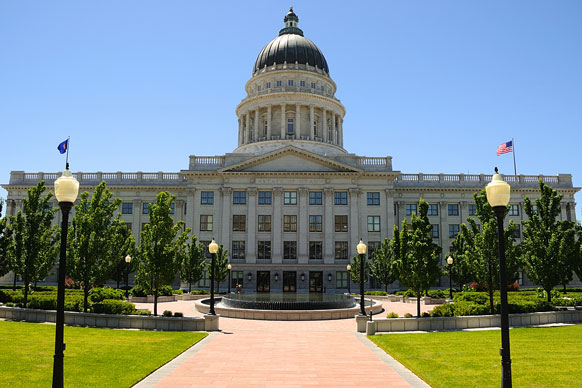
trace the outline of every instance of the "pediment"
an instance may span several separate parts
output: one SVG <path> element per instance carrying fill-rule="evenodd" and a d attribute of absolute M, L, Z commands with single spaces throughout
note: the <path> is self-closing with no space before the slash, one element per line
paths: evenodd
<path fill-rule="evenodd" d="M 361 172 L 359 169 L 323 156 L 291 146 L 290 146 L 251 158 L 245 161 L 221 169 L 220 172 Z"/>

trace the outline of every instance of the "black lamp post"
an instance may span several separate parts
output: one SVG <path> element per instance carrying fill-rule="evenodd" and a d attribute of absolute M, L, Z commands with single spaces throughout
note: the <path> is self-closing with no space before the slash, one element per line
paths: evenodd
<path fill-rule="evenodd" d="M 126 288 L 125 292 L 125 296 L 128 301 L 129 299 L 129 289 L 128 285 L 129 279 L 130 265 L 132 258 L 129 254 L 125 257 L 126 268 L 125 279 Z"/>
<path fill-rule="evenodd" d="M 229 276 L 228 285 L 228 294 L 230 294 L 231 290 L 230 292 L 231 286 L 231 271 L 232 267 L 229 263 L 227 267 Z"/>
<path fill-rule="evenodd" d="M 208 247 L 211 257 L 211 270 L 210 277 L 211 283 L 210 288 L 211 286 L 210 295 L 210 306 L 209 315 L 216 315 L 214 307 L 215 302 L 214 297 L 214 282 L 215 266 L 215 262 L 216 254 L 218 250 L 218 245 L 213 238 Z"/>
<path fill-rule="evenodd" d="M 364 293 L 364 278 L 365 262 L 365 258 L 367 247 L 365 243 L 361 239 L 357 246 L 357 252 L 359 256 L 360 260 L 360 315 L 366 316 L 365 308 Z"/>
<path fill-rule="evenodd" d="M 62 388 L 64 384 L 64 376 L 63 372 L 65 343 L 64 345 L 64 312 L 65 290 L 66 257 L 68 226 L 69 213 L 78 194 L 79 183 L 72 175 L 67 164 L 66 169 L 61 176 L 54 182 L 55 192 L 62 214 L 60 253 L 58 275 L 57 305 L 56 320 L 55 349 L 54 355 L 53 374 L 52 388 Z"/>
<path fill-rule="evenodd" d="M 449 288 L 450 292 L 450 296 L 449 296 L 451 300 L 453 299 L 452 280 L 453 263 L 454 261 L 452 257 L 453 256 L 448 256 L 447 261 L 447 262 L 449 269 L 449 278 L 450 282 L 449 283 L 450 287 Z"/>
<path fill-rule="evenodd" d="M 500 350 L 502 371 L 502 384 L 502 388 L 512 388 L 511 365 L 510 350 L 509 329 L 507 287 L 507 277 L 506 262 L 504 240 L 504 229 L 503 225 L 505 214 L 510 198 L 510 186 L 506 183 L 498 172 L 496 167 L 495 172 L 490 183 L 486 187 L 487 199 L 497 217 L 498 231 L 499 262 L 500 272 L 500 293 L 501 315 L 501 338 L 502 346 Z"/>
<path fill-rule="evenodd" d="M 351 266 L 349 263 L 346 267 L 346 268 L 348 272 L 348 279 L 347 283 L 348 287 L 348 294 L 351 294 Z"/>

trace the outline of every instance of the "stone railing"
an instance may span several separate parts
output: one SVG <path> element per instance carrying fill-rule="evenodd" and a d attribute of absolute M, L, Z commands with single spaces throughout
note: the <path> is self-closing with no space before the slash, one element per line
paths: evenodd
<path fill-rule="evenodd" d="M 74 172 L 73 175 L 79 182 L 81 186 L 87 186 L 96 185 L 104 180 L 108 185 L 138 185 L 142 184 L 153 185 L 180 185 L 185 183 L 186 178 L 179 173 L 157 172 L 152 173 L 137 171 L 139 172 Z M 44 180 L 47 184 L 52 184 L 62 173 L 45 173 L 41 172 L 35 173 L 26 173 L 22 171 L 12 171 L 10 178 L 10 185 L 32 185 L 39 181 Z"/>
<path fill-rule="evenodd" d="M 224 156 L 197 156 L 191 155 L 190 158 L 189 169 L 192 170 L 196 169 L 197 170 L 204 170 L 202 169 L 214 170 L 224 166 Z"/>
<path fill-rule="evenodd" d="M 492 175 L 490 174 L 425 174 L 421 173 L 415 174 L 409 174 L 403 173 L 396 178 L 396 185 L 401 186 L 411 186 L 422 185 L 429 186 L 435 183 L 440 185 L 463 186 L 484 186 L 491 181 Z M 545 183 L 553 187 L 572 187 L 572 176 L 569 174 L 560 174 L 556 176 L 534 175 L 503 175 L 504 180 L 511 185 L 529 187 L 537 187 L 538 183 L 540 179 Z"/>

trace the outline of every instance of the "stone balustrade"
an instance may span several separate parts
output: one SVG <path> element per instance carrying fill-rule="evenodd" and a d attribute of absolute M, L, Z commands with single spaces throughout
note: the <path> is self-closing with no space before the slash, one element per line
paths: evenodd
<path fill-rule="evenodd" d="M 110 186 L 120 185 L 158 185 L 162 186 L 171 185 L 181 185 L 186 182 L 186 178 L 180 173 L 158 172 L 151 173 L 138 171 L 139 172 L 73 172 L 73 176 L 79 181 L 81 186 L 86 185 L 95 185 L 104 180 Z M 34 173 L 26 173 L 22 171 L 12 171 L 10 178 L 10 185 L 32 185 L 39 181 L 43 180 L 48 184 L 52 184 L 62 173 L 46 173 L 42 172 Z"/>
<path fill-rule="evenodd" d="M 483 187 L 491 181 L 492 174 L 426 174 L 421 173 L 415 174 L 411 174 L 403 173 L 398 176 L 395 182 L 396 186 L 413 186 L 437 184 L 440 186 L 452 186 Z M 510 184 L 519 187 L 537 187 L 540 179 L 545 183 L 553 187 L 572 187 L 572 176 L 569 174 L 560 174 L 556 176 L 536 175 L 503 175 L 504 180 Z"/>

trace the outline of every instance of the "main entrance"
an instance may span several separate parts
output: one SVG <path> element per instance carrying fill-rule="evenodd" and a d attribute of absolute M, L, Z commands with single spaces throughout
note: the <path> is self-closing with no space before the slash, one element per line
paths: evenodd
<path fill-rule="evenodd" d="M 311 292 L 318 293 L 322 293 L 323 291 L 323 272 L 321 271 L 310 271 L 309 274 L 309 291 Z"/>
<path fill-rule="evenodd" d="M 297 275 L 295 271 L 283 271 L 283 292 L 296 292 L 296 283 Z"/>
<path fill-rule="evenodd" d="M 257 271 L 257 292 L 270 292 L 270 271 Z"/>

